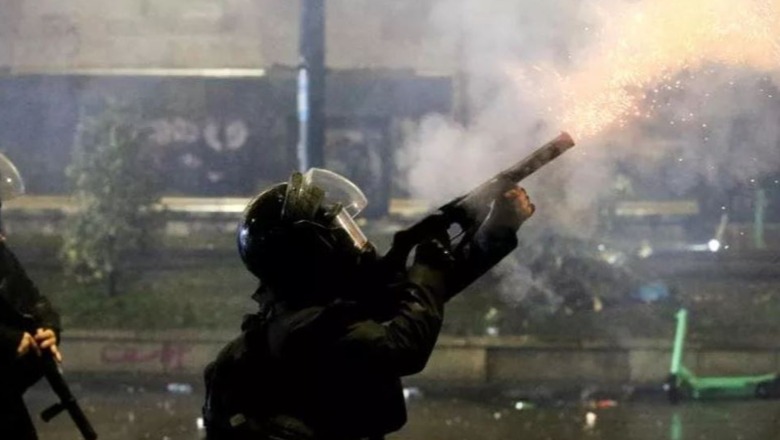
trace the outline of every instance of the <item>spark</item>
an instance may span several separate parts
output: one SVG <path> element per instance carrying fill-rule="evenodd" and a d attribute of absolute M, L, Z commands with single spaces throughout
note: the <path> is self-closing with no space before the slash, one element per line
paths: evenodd
<path fill-rule="evenodd" d="M 592 137 L 615 125 L 622 126 L 638 115 L 652 113 L 643 109 L 643 97 L 650 92 L 657 96 L 662 91 L 685 90 L 685 83 L 679 79 L 679 73 L 695 71 L 710 75 L 715 72 L 709 65 L 743 66 L 765 71 L 777 70 L 780 66 L 780 0 L 742 0 L 736 8 L 733 0 L 708 0 L 705 5 L 699 0 L 657 0 L 650 2 L 633 3 L 618 11 L 600 10 L 604 24 L 597 34 L 600 40 L 581 62 L 574 61 L 574 70 L 563 75 L 553 68 L 534 65 L 535 75 L 547 75 L 556 85 L 544 91 L 539 97 L 555 104 L 547 111 L 563 127 L 577 138 Z M 526 74 L 522 68 L 515 68 L 513 77 L 525 93 L 539 95 L 539 81 Z M 690 72 L 691 82 L 696 77 Z"/>

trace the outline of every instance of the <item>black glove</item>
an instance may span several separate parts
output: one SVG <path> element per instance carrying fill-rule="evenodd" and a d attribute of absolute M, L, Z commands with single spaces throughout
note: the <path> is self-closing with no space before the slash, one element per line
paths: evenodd
<path fill-rule="evenodd" d="M 488 218 L 485 224 L 489 227 L 494 228 L 505 228 L 516 232 L 522 224 L 532 215 L 536 207 L 528 201 L 531 210 L 530 214 L 519 209 L 518 199 L 523 199 L 528 200 L 528 196 L 524 189 L 516 187 L 495 200 Z"/>

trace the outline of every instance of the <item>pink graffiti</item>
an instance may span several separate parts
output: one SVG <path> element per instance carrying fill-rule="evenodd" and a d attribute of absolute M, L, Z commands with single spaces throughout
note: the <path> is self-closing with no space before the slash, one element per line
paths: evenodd
<path fill-rule="evenodd" d="M 101 353 L 101 361 L 105 364 L 126 364 L 130 365 L 141 364 L 151 362 L 160 362 L 165 371 L 178 370 L 182 370 L 184 367 L 185 356 L 191 351 L 191 347 L 178 343 L 164 341 L 159 348 L 143 349 L 135 346 L 115 345 L 107 345 L 102 348 Z"/>

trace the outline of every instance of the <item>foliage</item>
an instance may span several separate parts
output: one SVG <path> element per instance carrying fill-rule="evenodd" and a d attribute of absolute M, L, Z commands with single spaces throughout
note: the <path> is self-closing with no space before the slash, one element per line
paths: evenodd
<path fill-rule="evenodd" d="M 138 111 L 111 101 L 106 101 L 95 107 L 83 109 L 71 162 L 66 171 L 71 184 L 76 210 L 68 219 L 63 236 L 62 259 L 68 273 L 81 283 L 105 282 L 108 295 L 115 294 L 122 261 L 129 251 L 137 250 L 151 243 L 150 235 L 159 216 L 153 207 L 160 200 L 160 186 L 145 148 L 147 135 L 141 125 Z"/>

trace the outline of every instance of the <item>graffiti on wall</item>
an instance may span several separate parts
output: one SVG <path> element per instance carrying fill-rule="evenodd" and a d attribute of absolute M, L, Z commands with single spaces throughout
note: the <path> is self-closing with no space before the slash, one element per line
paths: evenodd
<path fill-rule="evenodd" d="M 235 151 L 244 147 L 249 137 L 249 128 L 245 121 L 237 118 L 223 122 L 210 119 L 201 124 L 182 117 L 154 119 L 145 125 L 151 130 L 150 139 L 157 147 L 164 147 L 179 144 L 193 144 L 203 141 L 212 151 L 219 152 Z"/>
<path fill-rule="evenodd" d="M 101 349 L 100 354 L 101 363 L 105 365 L 139 366 L 140 365 L 159 365 L 163 371 L 170 372 L 181 371 L 185 369 L 187 359 L 187 355 L 192 351 L 190 346 L 179 342 L 163 341 L 159 345 L 150 347 L 146 345 L 142 346 L 130 344 L 120 344 L 106 345 Z"/>
<path fill-rule="evenodd" d="M 214 190 L 235 191 L 236 182 L 231 182 L 243 178 L 242 168 L 251 161 L 252 153 L 248 147 L 252 130 L 245 120 L 239 117 L 221 119 L 211 118 L 199 121 L 180 116 L 158 118 L 148 121 L 145 125 L 149 130 L 150 152 L 159 170 L 166 170 L 166 175 L 176 174 L 173 184 L 174 189 L 195 188 L 195 192 Z"/>

